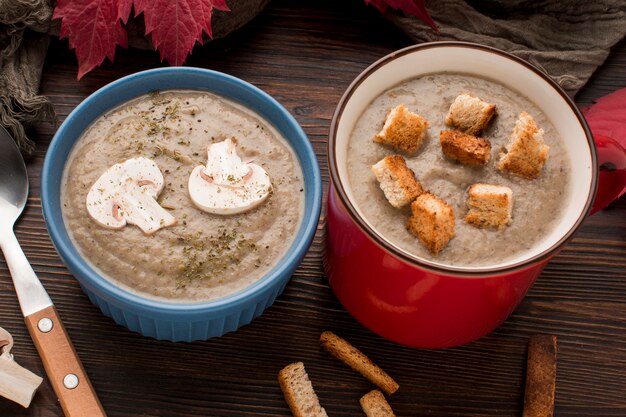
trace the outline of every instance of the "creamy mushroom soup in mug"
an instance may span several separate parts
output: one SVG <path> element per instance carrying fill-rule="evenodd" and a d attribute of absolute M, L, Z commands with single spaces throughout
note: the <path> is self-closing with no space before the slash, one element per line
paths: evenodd
<path fill-rule="evenodd" d="M 302 218 L 304 203 L 304 180 L 297 158 L 285 139 L 256 113 L 228 100 L 206 92 L 184 91 L 167 91 L 142 96 L 113 109 L 96 120 L 76 143 L 66 165 L 61 192 L 64 219 L 69 235 L 84 258 L 100 273 L 116 285 L 143 295 L 181 302 L 214 300 L 242 290 L 260 279 L 275 265 L 291 245 Z"/>
<path fill-rule="evenodd" d="M 436 73 L 406 81 L 386 91 L 371 102 L 358 119 L 352 131 L 347 150 L 347 173 L 353 199 L 364 218 L 379 235 L 401 250 L 413 255 L 446 265 L 465 267 L 480 267 L 506 262 L 534 246 L 553 230 L 565 204 L 571 174 L 570 159 L 564 142 L 551 122 L 537 106 L 522 94 L 491 80 L 458 73 Z"/>

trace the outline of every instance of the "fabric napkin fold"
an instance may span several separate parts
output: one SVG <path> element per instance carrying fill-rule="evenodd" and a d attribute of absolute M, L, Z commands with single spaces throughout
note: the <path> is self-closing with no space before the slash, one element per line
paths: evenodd
<path fill-rule="evenodd" d="M 545 72 L 572 96 L 587 82 L 593 73 L 605 60 L 610 52 L 610 48 L 626 35 L 626 1 L 622 0 L 546 0 L 540 1 L 510 0 L 427 0 L 426 5 L 429 12 L 438 25 L 441 33 L 435 32 L 415 17 L 387 12 L 386 17 L 417 43 L 441 40 L 454 40 L 474 42 L 502 49 L 527 60 Z"/>
<path fill-rule="evenodd" d="M 21 151 L 27 156 L 32 154 L 36 145 L 27 135 L 26 128 L 38 122 L 54 120 L 54 110 L 52 104 L 46 97 L 38 95 L 42 71 L 50 37 L 46 33 L 52 10 L 47 0 L 12 0 L 10 1 L 0 1 L 0 123 L 7 128 L 16 141 Z"/>

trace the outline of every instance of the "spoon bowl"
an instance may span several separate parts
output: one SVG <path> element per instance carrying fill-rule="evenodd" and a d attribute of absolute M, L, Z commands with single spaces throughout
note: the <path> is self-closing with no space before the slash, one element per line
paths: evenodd
<path fill-rule="evenodd" d="M 24 208 L 26 203 L 29 190 L 29 185 L 26 167 L 24 161 L 18 148 L 13 139 L 4 127 L 0 126 L 0 177 L 3 181 L 0 181 L 0 217 L 2 223 L 6 223 L 12 227 Z"/>

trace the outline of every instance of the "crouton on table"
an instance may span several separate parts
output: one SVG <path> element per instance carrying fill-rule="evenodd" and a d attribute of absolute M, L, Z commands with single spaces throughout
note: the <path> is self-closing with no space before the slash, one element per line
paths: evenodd
<path fill-rule="evenodd" d="M 417 237 L 432 254 L 436 255 L 445 247 L 454 235 L 455 221 L 454 209 L 444 200 L 435 196 L 430 193 L 422 193 L 411 205 L 412 215 L 407 225 L 408 230 Z"/>
<path fill-rule="evenodd" d="M 311 382 L 302 362 L 296 362 L 287 366 L 280 371 L 278 377 L 279 383 L 289 407 L 294 417 L 328 417 L 326 411 L 321 406 L 314 390 Z"/>
<path fill-rule="evenodd" d="M 510 222 L 513 204 L 513 192 L 509 187 L 489 184 L 484 184 L 478 183 L 472 185 L 468 191 L 468 198 L 467 203 L 470 210 L 465 217 L 465 221 L 478 227 L 494 227 L 501 228 L 505 226 Z"/>
<path fill-rule="evenodd" d="M 540 176 L 543 167 L 549 156 L 549 146 L 546 145 L 543 138 L 544 131 L 538 127 L 531 115 L 525 112 L 521 112 L 517 120 L 507 148 L 507 152 L 503 154 L 497 166 L 499 170 L 509 172 L 528 179 L 534 179 Z"/>
<path fill-rule="evenodd" d="M 446 157 L 464 164 L 473 165 L 486 165 L 490 159 L 491 147 L 490 142 L 486 139 L 467 134 L 457 130 L 445 130 L 440 132 L 440 142 L 442 151 Z"/>
<path fill-rule="evenodd" d="M 320 343 L 325 350 L 338 359 L 359 373 L 372 383 L 376 385 L 388 395 L 395 393 L 399 388 L 399 384 L 382 369 L 373 362 L 363 353 L 344 339 L 329 331 L 325 331 L 320 336 Z"/>
<path fill-rule="evenodd" d="M 489 123 L 496 113 L 496 106 L 485 101 L 479 98 L 466 93 L 463 93 L 456 97 L 450 108 L 445 120 L 446 124 L 457 128 L 469 134 L 476 135 L 486 128 Z"/>
<path fill-rule="evenodd" d="M 385 196 L 389 202 L 393 207 L 400 208 L 404 206 L 412 201 L 423 192 L 422 186 L 416 178 L 412 170 L 407 167 L 405 159 L 399 155 L 391 155 L 385 157 L 374 165 L 371 168 L 376 177 Z"/>
<path fill-rule="evenodd" d="M 527 367 L 523 415 L 521 417 L 551 417 L 554 415 L 555 393 L 557 378 L 557 337 L 553 335 L 541 334 L 530 336 L 528 343 L 528 352 Z"/>
<path fill-rule="evenodd" d="M 360 402 L 361 406 L 367 417 L 396 417 L 396 416 L 389 404 L 386 400 L 383 394 L 378 390 L 373 390 L 361 397 Z"/>
<path fill-rule="evenodd" d="M 375 135 L 374 140 L 376 142 L 397 148 L 409 154 L 413 154 L 419 149 L 423 142 L 427 131 L 428 123 L 424 118 L 417 114 L 409 111 L 404 104 L 400 104 L 391 110 L 388 115 L 381 131 Z"/>

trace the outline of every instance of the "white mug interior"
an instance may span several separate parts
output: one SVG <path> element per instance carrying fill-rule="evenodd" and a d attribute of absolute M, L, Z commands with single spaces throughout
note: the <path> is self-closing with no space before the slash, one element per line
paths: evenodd
<path fill-rule="evenodd" d="M 589 141 L 584 125 L 564 97 L 549 81 L 527 66 L 500 52 L 470 45 L 444 44 L 435 46 L 402 50 L 380 60 L 365 71 L 349 88 L 340 105 L 340 113 L 336 115 L 334 157 L 340 184 L 356 214 L 389 246 L 408 257 L 424 263 L 451 270 L 472 271 L 488 271 L 501 270 L 537 257 L 558 245 L 569 232 L 578 225 L 586 212 L 595 188 L 593 171 L 595 154 Z M 377 97 L 387 90 L 404 81 L 424 75 L 439 72 L 455 72 L 480 76 L 497 82 L 524 95 L 541 109 L 554 126 L 565 142 L 571 161 L 571 178 L 566 200 L 562 208 L 563 212 L 552 231 L 541 241 L 532 248 L 502 262 L 474 267 L 459 267 L 424 259 L 408 253 L 384 238 L 367 219 L 357 204 L 351 189 L 347 169 L 347 150 L 351 133 L 358 119 L 368 105 Z"/>

